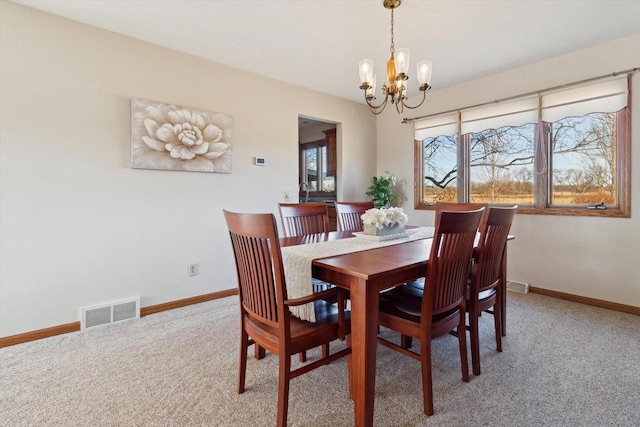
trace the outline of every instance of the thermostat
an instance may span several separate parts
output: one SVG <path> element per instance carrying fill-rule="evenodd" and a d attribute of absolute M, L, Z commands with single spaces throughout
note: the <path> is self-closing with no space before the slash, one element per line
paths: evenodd
<path fill-rule="evenodd" d="M 262 157 L 255 157 L 255 161 L 254 164 L 257 165 L 262 166 L 266 165 L 266 158 Z"/>

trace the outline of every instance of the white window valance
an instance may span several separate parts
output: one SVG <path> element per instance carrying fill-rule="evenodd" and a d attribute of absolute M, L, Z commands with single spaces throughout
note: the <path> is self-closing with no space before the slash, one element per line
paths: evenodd
<path fill-rule="evenodd" d="M 608 80 L 542 94 L 542 120 L 546 122 L 555 122 L 567 117 L 580 117 L 590 113 L 611 113 L 619 111 L 627 105 L 628 97 L 628 84 L 626 75 Z"/>
<path fill-rule="evenodd" d="M 458 131 L 458 126 L 459 114 L 457 111 L 430 117 L 419 121 L 414 121 L 415 139 L 421 141 L 429 137 L 434 138 L 441 136 L 450 136 L 455 135 Z"/>
<path fill-rule="evenodd" d="M 461 133 L 479 132 L 488 129 L 497 129 L 506 126 L 518 127 L 528 123 L 538 123 L 538 115 L 539 101 L 538 96 L 529 96 L 525 97 L 483 106 L 462 111 L 461 114 Z"/>
<path fill-rule="evenodd" d="M 626 73 L 613 77 L 607 77 L 582 84 L 573 84 L 502 100 L 430 116 L 414 121 L 415 139 L 420 140 L 446 135 L 451 136 L 457 134 L 458 130 L 463 134 L 508 126 L 518 127 L 530 123 L 537 123 L 541 120 L 547 122 L 555 122 L 567 117 L 579 117 L 592 113 L 615 113 L 628 105 L 628 79 Z"/>

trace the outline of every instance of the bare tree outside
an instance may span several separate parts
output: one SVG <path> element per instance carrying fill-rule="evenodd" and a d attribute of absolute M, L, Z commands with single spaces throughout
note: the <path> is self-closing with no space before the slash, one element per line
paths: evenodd
<path fill-rule="evenodd" d="M 535 125 L 528 124 L 518 127 L 504 127 L 497 129 L 491 129 L 471 134 L 471 202 L 482 202 L 533 204 L 533 174 L 534 136 Z M 424 155 L 424 201 L 431 202 L 457 200 L 457 135 L 428 138 L 423 141 Z"/>
<path fill-rule="evenodd" d="M 552 203 L 560 205 L 565 204 L 593 204 L 597 203 L 612 204 L 617 204 L 616 195 L 616 113 L 592 113 L 582 117 L 569 117 L 551 124 L 553 163 L 553 174 L 552 178 L 553 188 Z"/>
<path fill-rule="evenodd" d="M 477 202 L 532 204 L 534 195 L 533 168 L 535 124 L 527 124 L 519 127 L 502 127 L 498 129 L 489 129 L 471 134 L 470 181 L 470 201 Z"/>
<path fill-rule="evenodd" d="M 423 142 L 423 157 L 424 161 L 423 168 L 424 173 L 423 182 L 423 200 L 430 203 L 434 203 L 440 201 L 457 201 L 457 134 L 455 135 L 444 135 L 433 138 L 426 138 Z"/>

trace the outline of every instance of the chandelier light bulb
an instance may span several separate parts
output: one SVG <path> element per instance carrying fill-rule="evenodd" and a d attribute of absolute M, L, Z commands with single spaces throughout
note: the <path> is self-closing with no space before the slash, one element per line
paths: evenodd
<path fill-rule="evenodd" d="M 361 84 L 364 85 L 366 84 L 371 85 L 373 73 L 373 61 L 368 59 L 360 60 L 359 67 L 359 72 Z"/>
<path fill-rule="evenodd" d="M 396 78 L 399 76 L 404 76 L 403 80 L 405 79 L 409 68 L 410 54 L 410 50 L 407 48 L 401 48 L 397 49 L 394 56 L 396 71 L 399 74 Z"/>
<path fill-rule="evenodd" d="M 417 65 L 417 74 L 419 83 L 421 86 L 426 85 L 428 86 L 430 82 L 432 71 L 432 62 L 427 60 L 422 60 Z"/>

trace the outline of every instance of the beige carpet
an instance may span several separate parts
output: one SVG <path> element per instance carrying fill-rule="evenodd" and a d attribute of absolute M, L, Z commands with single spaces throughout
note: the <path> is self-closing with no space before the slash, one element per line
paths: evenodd
<path fill-rule="evenodd" d="M 118 324 L 0 349 L 0 426 L 267 426 L 276 424 L 277 358 L 271 354 L 261 361 L 249 358 L 246 393 L 237 395 L 238 304 L 235 296 Z M 375 426 L 640 426 L 640 317 L 539 296 L 509 293 L 508 336 L 503 340 L 504 353 L 496 353 L 492 333 L 492 317 L 485 314 L 481 320 L 483 374 L 464 384 L 460 377 L 456 338 L 448 336 L 433 341 L 435 416 L 427 417 L 422 412 L 419 363 L 384 347 L 379 347 L 376 390 Z M 353 408 L 347 389 L 346 358 L 292 380 L 289 410 L 289 426 L 348 426 L 353 424 Z"/>

